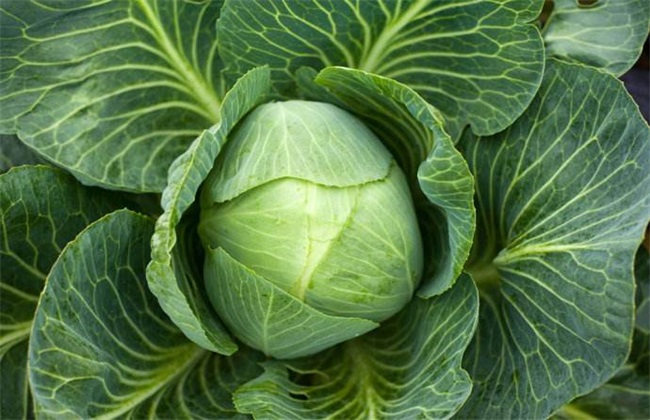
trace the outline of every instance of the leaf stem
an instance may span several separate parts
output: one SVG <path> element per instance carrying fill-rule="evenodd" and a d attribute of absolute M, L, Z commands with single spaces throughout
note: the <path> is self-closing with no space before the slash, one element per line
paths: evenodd
<path fill-rule="evenodd" d="M 477 266 L 465 268 L 467 272 L 469 272 L 476 284 L 479 289 L 494 288 L 499 287 L 501 281 L 501 277 L 495 265 L 491 263 L 484 264 Z"/>
<path fill-rule="evenodd" d="M 354 375 L 358 382 L 359 396 L 365 400 L 363 406 L 365 410 L 364 418 L 369 419 L 377 419 L 378 417 L 375 407 L 377 397 L 373 379 L 373 369 L 366 353 L 367 350 L 363 348 L 362 343 L 358 340 L 352 340 L 346 343 L 345 348 L 346 355 L 350 360 L 350 366 L 354 366 Z"/>

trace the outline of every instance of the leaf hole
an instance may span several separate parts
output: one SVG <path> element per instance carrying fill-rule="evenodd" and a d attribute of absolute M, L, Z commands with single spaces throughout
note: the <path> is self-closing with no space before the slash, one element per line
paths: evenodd
<path fill-rule="evenodd" d="M 307 401 L 309 398 L 305 392 L 301 390 L 312 385 L 313 381 L 312 374 L 299 373 L 290 369 L 289 372 L 289 377 L 290 381 L 298 386 L 294 390 L 289 392 L 290 397 L 295 400 L 303 401 Z"/>
<path fill-rule="evenodd" d="M 296 400 L 303 401 L 309 400 L 309 388 L 324 382 L 324 376 L 322 372 L 312 371 L 299 372 L 290 368 L 288 369 L 289 375 L 289 380 L 296 385 L 293 390 L 289 391 L 290 397 Z"/>
<path fill-rule="evenodd" d="M 289 394 L 291 398 L 295 400 L 306 401 L 309 399 L 307 395 L 303 393 L 291 392 Z"/>
<path fill-rule="evenodd" d="M 600 0 L 576 0 L 578 7 L 581 8 L 585 9 L 594 7 L 598 5 L 599 1 Z"/>

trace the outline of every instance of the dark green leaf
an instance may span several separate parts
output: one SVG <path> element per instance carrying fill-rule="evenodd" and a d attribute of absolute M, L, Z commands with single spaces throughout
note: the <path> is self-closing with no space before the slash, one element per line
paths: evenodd
<path fill-rule="evenodd" d="M 0 54 L 0 133 L 18 133 L 24 142 L 57 164 L 66 168 L 86 184 L 131 191 L 162 191 L 168 166 L 205 128 L 219 121 L 219 107 L 225 89 L 215 77 L 220 66 L 216 54 L 215 23 L 220 11 L 221 1 L 160 0 L 98 1 L 21 0 L 1 2 L 0 11 L 2 48 Z"/>
<path fill-rule="evenodd" d="M 564 59 L 588 64 L 604 69 L 617 75 L 623 74 L 635 63 L 647 38 L 650 25 L 650 3 L 646 0 L 553 0 L 553 10 L 543 31 L 544 39 L 549 55 Z"/>
<path fill-rule="evenodd" d="M 124 201 L 104 191 L 83 187 L 72 177 L 57 169 L 43 166 L 20 166 L 0 176 L 0 293 L 0 380 L 2 392 L 0 414 L 1 418 L 22 418 L 27 414 L 23 410 L 30 406 L 28 390 L 25 385 L 26 355 L 26 345 L 38 299 L 50 269 L 66 244 L 91 222 L 122 205 Z"/>
<path fill-rule="evenodd" d="M 635 261 L 635 276 L 637 284 L 636 298 L 637 302 L 636 324 L 631 353 L 626 363 L 608 382 L 591 393 L 577 399 L 561 408 L 554 417 L 558 419 L 574 419 L 591 418 L 614 419 L 643 419 L 650 418 L 650 335 L 648 331 L 646 322 L 650 316 L 650 310 L 648 306 L 650 283 L 650 255 L 647 248 L 641 246 L 637 253 Z"/>
<path fill-rule="evenodd" d="M 38 415 L 67 415 L 74 414 L 84 417 L 122 414 L 160 389 L 166 378 L 177 375 L 203 355 L 203 351 L 197 349 L 168 321 L 147 289 L 144 279 L 144 269 L 149 257 L 149 240 L 153 230 L 153 220 L 123 210 L 111 214 L 92 224 L 67 246 L 51 271 L 36 314 L 30 342 L 29 368 Z"/>
<path fill-rule="evenodd" d="M 650 215 L 650 130 L 621 84 L 612 76 L 588 67 L 550 60 L 540 92 L 527 112 L 509 129 L 491 138 L 464 137 L 461 146 L 477 181 L 478 232 L 469 268 L 477 282 L 482 300 L 477 334 L 464 362 L 475 383 L 472 395 L 460 413 L 460 417 L 515 418 L 539 418 L 548 416 L 562 405 L 595 388 L 611 377 L 625 361 L 632 337 L 634 297 L 633 258 Z"/>
<path fill-rule="evenodd" d="M 29 365 L 31 384 L 35 397 L 37 417 L 130 417 L 193 418 L 198 416 L 217 418 L 236 416 L 230 395 L 233 389 L 260 373 L 256 364 L 261 355 L 247 351 L 235 359 L 225 359 L 195 345 L 168 319 L 147 287 L 145 269 L 150 253 L 149 241 L 154 229 L 153 220 L 127 210 L 120 210 L 104 217 L 91 225 L 66 247 L 52 269 L 38 307 L 30 340 Z M 237 371 L 231 366 L 236 363 Z"/>
<path fill-rule="evenodd" d="M 281 0 L 230 0 L 225 4 L 218 26 L 218 41 L 227 72 L 232 77 L 236 77 L 244 71 L 258 65 L 270 65 L 277 88 L 283 93 L 292 92 L 294 85 L 294 74 L 300 67 L 307 66 L 317 69 L 338 65 L 362 70 L 393 78 L 413 88 L 445 114 L 448 130 L 454 139 L 468 123 L 477 134 L 490 134 L 505 129 L 529 105 L 540 83 L 543 67 L 543 45 L 540 34 L 531 22 L 538 17 L 543 2 L 528 0 L 497 0 L 453 2 L 442 0 L 378 1 L 332 0 L 285 1 Z"/>

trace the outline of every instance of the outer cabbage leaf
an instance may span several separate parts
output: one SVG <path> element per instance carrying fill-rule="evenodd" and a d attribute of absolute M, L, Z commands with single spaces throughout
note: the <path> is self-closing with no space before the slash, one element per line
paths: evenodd
<path fill-rule="evenodd" d="M 195 223 L 198 218 L 191 206 L 197 197 L 199 187 L 210 171 L 228 133 L 244 115 L 265 99 L 270 88 L 269 71 L 263 67 L 248 73 L 230 90 L 223 101 L 221 122 L 203 133 L 194 141 L 188 150 L 176 159 L 170 168 L 167 188 L 163 191 L 162 202 L 164 212 L 156 223 L 156 229 L 152 239 L 152 260 L 147 269 L 147 277 L 151 291 L 157 296 L 164 311 L 192 341 L 209 350 L 224 354 L 232 354 L 237 348 L 211 307 L 204 290 L 202 265 L 199 261 L 202 254 Z"/>
<path fill-rule="evenodd" d="M 469 254 L 475 227 L 475 212 L 473 204 L 474 183 L 466 163 L 443 128 L 443 119 L 439 112 L 408 87 L 392 80 L 356 70 L 341 68 L 327 68 L 321 72 L 314 81 L 329 90 L 321 96 L 326 100 L 329 94 L 335 96 L 339 104 L 358 116 L 377 134 L 394 156 L 409 180 L 422 229 L 426 264 L 422 283 L 417 293 L 424 298 L 447 290 L 458 276 Z"/>
<path fill-rule="evenodd" d="M 265 373 L 236 390 L 234 398 L 237 409 L 260 418 L 295 419 L 312 418 L 339 418 L 354 419 L 377 418 L 395 419 L 412 418 L 447 418 L 454 414 L 469 395 L 471 384 L 470 378 L 460 365 L 464 351 L 475 329 L 478 300 L 475 286 L 467 276 L 462 276 L 452 288 L 443 294 L 426 300 L 417 297 L 400 313 L 383 324 L 379 329 L 314 356 L 290 361 L 269 361 L 264 363 Z"/>
<path fill-rule="evenodd" d="M 167 166 L 206 128 L 218 121 L 220 102 L 225 90 L 221 82 L 214 78 L 220 65 L 216 54 L 215 23 L 220 11 L 221 1 L 158 0 L 98 1 L 23 0 L 2 2 L 0 6 L 0 37 L 3 46 L 0 52 L 0 133 L 19 133 L 21 140 L 56 164 L 66 168 L 85 184 L 138 192 L 163 190 Z"/>
<path fill-rule="evenodd" d="M 530 108 L 511 128 L 491 138 L 464 137 L 461 146 L 477 181 L 478 234 L 468 267 L 477 282 L 482 300 L 478 330 L 464 363 L 474 381 L 472 395 L 460 413 L 460 417 L 519 418 L 546 417 L 572 399 L 590 391 L 610 378 L 625 361 L 632 337 L 634 298 L 633 258 L 650 216 L 650 130 L 621 84 L 612 76 L 588 67 L 549 60 L 544 82 Z"/>
<path fill-rule="evenodd" d="M 623 74 L 635 63 L 647 38 L 650 27 L 650 2 L 643 0 L 553 0 L 553 10 L 543 30 L 543 35 L 547 50 L 551 56 L 592 65 L 604 69 L 617 75 Z"/>
<path fill-rule="evenodd" d="M 78 234 L 86 225 L 123 204 L 120 199 L 104 191 L 82 187 L 75 179 L 59 170 L 43 166 L 23 166 L 11 170 L 0 177 L 0 238 L 0 265 L 1 269 L 0 284 L 0 390 L 0 418 L 26 418 L 31 410 L 31 402 L 27 382 L 27 343 L 37 302 L 47 275 L 64 246 Z"/>
<path fill-rule="evenodd" d="M 65 248 L 51 271 L 38 307 L 30 340 L 29 369 L 32 388 L 35 394 L 36 415 L 47 417 L 77 416 L 83 418 L 129 416 L 134 417 L 188 418 L 201 417 L 219 418 L 236 416 L 231 399 L 232 390 L 261 371 L 256 365 L 259 355 L 247 351 L 232 360 L 207 352 L 186 339 L 183 333 L 168 319 L 147 287 L 145 268 L 150 254 L 149 241 L 154 228 L 153 220 L 126 210 L 119 210 L 93 223 Z"/>
<path fill-rule="evenodd" d="M 533 97 L 541 80 L 544 56 L 542 39 L 533 22 L 539 15 L 543 2 L 527 0 L 450 1 L 442 0 L 382 0 L 378 1 L 330 0 L 285 1 L 280 0 L 230 0 L 225 3 L 218 25 L 218 41 L 227 73 L 232 78 L 255 66 L 270 65 L 277 88 L 283 93 L 292 93 L 295 71 L 304 66 L 320 69 L 327 66 L 346 66 L 393 78 L 413 88 L 445 115 L 448 130 L 454 139 L 468 123 L 477 134 L 492 134 L 505 128 L 526 109 Z"/>
<path fill-rule="evenodd" d="M 635 278 L 637 283 L 636 298 L 636 323 L 631 352 L 626 363 L 608 382 L 591 393 L 577 399 L 564 407 L 553 416 L 558 419 L 586 418 L 631 419 L 650 418 L 650 332 L 647 327 L 650 316 L 650 255 L 647 248 L 642 246 L 637 253 L 635 261 Z"/>

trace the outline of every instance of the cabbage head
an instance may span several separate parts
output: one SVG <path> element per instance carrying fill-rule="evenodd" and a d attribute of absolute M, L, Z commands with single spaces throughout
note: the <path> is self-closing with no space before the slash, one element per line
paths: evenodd
<path fill-rule="evenodd" d="M 299 308 L 295 318 L 315 317 L 331 320 L 321 334 L 315 334 L 322 339 L 292 344 L 294 357 L 312 353 L 365 332 L 400 311 L 411 299 L 421 277 L 423 261 L 420 231 L 405 175 L 379 139 L 359 120 L 336 106 L 324 103 L 295 100 L 265 104 L 251 113 L 234 132 L 203 187 L 199 232 L 206 251 L 204 278 L 208 295 L 216 311 L 235 335 L 247 344 L 277 357 L 286 357 L 285 342 L 268 340 L 268 317 L 247 317 L 247 311 L 261 311 L 267 304 L 255 308 L 253 301 L 274 295 Z M 250 290 L 226 284 L 235 272 L 240 281 L 264 284 L 264 290 Z M 304 323 L 312 335 L 314 326 Z"/>

